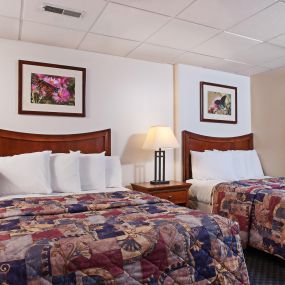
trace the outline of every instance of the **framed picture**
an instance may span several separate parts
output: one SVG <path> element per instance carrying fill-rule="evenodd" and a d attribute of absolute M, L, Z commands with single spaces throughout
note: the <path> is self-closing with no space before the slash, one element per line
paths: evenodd
<path fill-rule="evenodd" d="M 206 82 L 200 82 L 200 121 L 218 123 L 222 123 L 237 124 L 237 88 L 235 87 L 224 85 Z"/>
<path fill-rule="evenodd" d="M 18 114 L 44 115 L 63 116 L 70 116 L 85 117 L 85 94 L 86 72 L 85 68 L 60 65 L 37 62 L 19 60 L 19 87 L 18 110 Z"/>

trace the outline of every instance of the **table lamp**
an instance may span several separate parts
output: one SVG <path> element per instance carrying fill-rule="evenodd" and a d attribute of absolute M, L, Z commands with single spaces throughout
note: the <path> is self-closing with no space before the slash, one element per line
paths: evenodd
<path fill-rule="evenodd" d="M 172 130 L 170 127 L 160 126 L 152 126 L 148 131 L 143 147 L 143 149 L 148 149 L 155 150 L 154 157 L 154 180 L 149 182 L 152 184 L 167 184 L 170 182 L 165 180 L 165 150 L 161 149 L 168 149 L 177 148 L 179 145 L 177 139 L 176 139 Z"/>

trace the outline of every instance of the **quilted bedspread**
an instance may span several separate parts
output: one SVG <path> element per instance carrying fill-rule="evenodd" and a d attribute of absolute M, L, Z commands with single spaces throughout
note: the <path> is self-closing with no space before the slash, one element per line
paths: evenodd
<path fill-rule="evenodd" d="M 249 245 L 285 259 L 285 177 L 277 177 L 275 178 L 270 178 L 254 180 L 246 180 L 227 183 L 221 183 L 214 187 L 213 192 L 213 212 L 239 222 L 243 248 Z"/>
<path fill-rule="evenodd" d="M 190 284 L 249 284 L 247 270 L 240 241 L 238 224 L 218 215 L 209 215 L 177 206 L 165 200 L 132 191 L 122 191 L 113 193 L 83 194 L 64 196 L 22 198 L 0 201 L 0 284 L 35 284 L 80 284 L 121 285 Z"/>

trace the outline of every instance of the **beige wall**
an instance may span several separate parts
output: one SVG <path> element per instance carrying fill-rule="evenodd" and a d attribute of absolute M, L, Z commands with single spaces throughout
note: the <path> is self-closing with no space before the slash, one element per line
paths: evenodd
<path fill-rule="evenodd" d="M 256 75 L 251 78 L 252 108 L 252 130 L 254 134 L 254 141 L 255 147 L 260 156 L 264 170 L 267 175 L 280 176 L 285 176 L 285 68 L 282 68 Z"/>

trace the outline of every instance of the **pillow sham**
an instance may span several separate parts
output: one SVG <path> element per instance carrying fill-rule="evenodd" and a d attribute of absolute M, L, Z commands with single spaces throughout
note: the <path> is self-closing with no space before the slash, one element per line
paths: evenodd
<path fill-rule="evenodd" d="M 81 192 L 81 187 L 79 169 L 79 162 L 80 152 L 73 152 L 66 154 L 52 154 L 50 159 L 51 181 L 51 186 L 54 192 L 70 193 Z"/>
<path fill-rule="evenodd" d="M 122 187 L 122 173 L 121 164 L 119 156 L 107 156 L 105 157 L 106 161 L 106 186 L 107 188 L 112 187 Z"/>
<path fill-rule="evenodd" d="M 51 151 L 45 151 L 43 152 L 39 152 L 24 154 L 17 155 L 8 157 L 0 157 L 0 195 L 32 194 L 50 194 L 52 191 L 50 183 L 50 157 Z"/>
<path fill-rule="evenodd" d="M 81 187 L 83 191 L 88 190 L 99 189 L 103 189 L 106 187 L 105 168 L 105 152 L 101 152 L 103 153 L 81 154 L 80 155 L 80 162 L 79 167 L 80 171 Z"/>
<path fill-rule="evenodd" d="M 243 151 L 239 150 L 237 151 L 231 151 L 232 153 L 234 162 L 236 166 L 236 171 L 239 172 L 239 179 L 256 179 L 264 177 L 264 173 L 261 164 L 260 160 L 256 151 L 257 150 L 253 150 Z"/>
<path fill-rule="evenodd" d="M 233 160 L 232 155 L 228 152 L 221 152 L 209 151 L 201 152 L 191 151 L 191 155 L 192 175 L 194 179 L 198 179 L 205 180 L 214 179 L 223 180 L 227 181 L 236 180 L 237 177 L 234 170 L 233 164 Z"/>
<path fill-rule="evenodd" d="M 208 153 L 215 153 L 218 157 L 218 159 L 222 161 L 223 157 L 224 159 L 224 154 L 227 153 L 231 155 L 232 156 L 231 165 L 230 167 L 233 168 L 235 179 L 235 180 L 250 179 L 255 179 L 264 177 L 264 173 L 257 153 L 256 150 L 232 150 L 224 151 L 215 150 L 211 151 L 205 151 Z"/>

